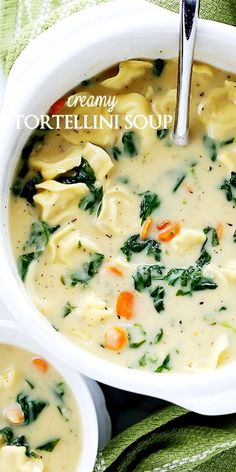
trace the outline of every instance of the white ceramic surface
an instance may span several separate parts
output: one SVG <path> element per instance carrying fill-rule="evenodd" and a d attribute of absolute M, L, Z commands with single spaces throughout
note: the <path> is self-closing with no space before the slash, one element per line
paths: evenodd
<path fill-rule="evenodd" d="M 70 387 L 75 397 L 78 407 L 82 424 L 82 450 L 76 472 L 92 472 L 94 465 L 98 448 L 103 447 L 109 440 L 111 436 L 111 425 L 109 416 L 106 409 L 103 393 L 97 384 L 89 379 L 85 379 L 74 371 L 63 364 L 58 359 L 51 355 L 35 342 L 35 341 L 22 331 L 15 321 L 4 319 L 0 319 L 0 344 L 8 344 L 16 346 L 42 356 L 48 360 L 57 370 L 62 376 Z M 8 313 L 2 302 L 0 302 L 0 317 L 7 317 Z"/>
<path fill-rule="evenodd" d="M 0 194 L 1 199 L 0 218 L 0 259 L 1 263 L 0 280 L 1 294 L 11 313 L 27 332 L 32 336 L 51 353 L 86 375 L 111 385 L 131 391 L 145 394 L 168 400 L 203 414 L 222 414 L 236 411 L 236 387 L 235 362 L 219 369 L 205 373 L 191 374 L 154 374 L 124 368 L 98 358 L 74 345 L 51 327 L 47 320 L 40 315 L 29 299 L 17 274 L 7 234 L 7 212 L 6 208 L 8 191 L 14 168 L 23 145 L 29 134 L 29 130 L 16 130 L 15 114 L 38 114 L 45 112 L 53 101 L 84 79 L 98 73 L 112 64 L 128 58 L 141 57 L 155 58 L 160 57 L 169 58 L 177 55 L 178 16 L 150 4 L 137 0 L 118 0 L 111 3 L 87 9 L 60 22 L 32 42 L 16 62 L 8 81 L 3 109 L 3 117 L 0 125 L 1 135 L 0 157 L 2 165 L 0 169 Z M 196 49 L 196 59 L 236 72 L 235 49 L 236 29 L 222 24 L 200 20 Z"/>

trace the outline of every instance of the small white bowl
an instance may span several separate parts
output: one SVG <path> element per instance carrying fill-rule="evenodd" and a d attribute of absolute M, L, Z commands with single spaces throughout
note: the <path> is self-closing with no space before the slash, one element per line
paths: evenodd
<path fill-rule="evenodd" d="M 204 414 L 224 414 L 236 411 L 236 379 L 235 373 L 236 362 L 207 373 L 189 374 L 156 374 L 133 370 L 108 362 L 78 347 L 53 329 L 47 320 L 38 312 L 29 298 L 18 276 L 13 258 L 8 235 L 7 208 L 7 199 L 13 172 L 23 146 L 30 133 L 28 129 L 16 130 L 15 114 L 43 114 L 55 100 L 74 87 L 83 79 L 93 76 L 113 64 L 128 58 L 153 58 L 160 57 L 169 58 L 177 56 L 178 32 L 178 16 L 153 5 L 139 0 L 131 1 L 118 0 L 84 10 L 58 23 L 33 41 L 20 56 L 12 69 L 7 85 L 0 128 L 1 132 L 0 161 L 0 259 L 1 263 L 0 280 L 0 291 L 11 313 L 28 333 L 53 354 L 84 374 L 108 384 L 131 391 L 165 399 Z M 196 59 L 236 72 L 235 53 L 236 29 L 226 25 L 200 20 L 196 48 Z"/>
<path fill-rule="evenodd" d="M 103 395 L 99 387 L 94 381 L 88 380 L 88 382 L 75 372 L 63 364 L 58 359 L 51 355 L 41 347 L 31 338 L 21 330 L 19 326 L 14 321 L 6 320 L 0 320 L 0 344 L 6 344 L 15 346 L 31 352 L 41 356 L 48 360 L 51 365 L 58 371 L 65 380 L 72 392 L 76 401 L 80 416 L 82 433 L 82 446 L 77 468 L 75 472 L 92 472 L 94 467 L 98 446 L 104 446 L 110 435 L 110 420 L 106 409 Z M 96 408 L 99 413 L 99 422 L 97 417 Z M 99 440 L 99 434 L 101 430 L 100 443 Z"/>

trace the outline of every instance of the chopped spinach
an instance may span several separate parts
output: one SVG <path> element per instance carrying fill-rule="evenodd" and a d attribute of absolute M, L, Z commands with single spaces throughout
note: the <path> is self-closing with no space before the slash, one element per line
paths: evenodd
<path fill-rule="evenodd" d="M 163 370 L 167 370 L 169 371 L 171 370 L 170 363 L 170 355 L 168 354 L 165 358 L 162 363 L 154 372 L 159 373 L 163 372 Z"/>
<path fill-rule="evenodd" d="M 83 198 L 80 202 L 78 207 L 86 211 L 89 210 L 91 214 L 92 213 L 96 211 L 99 212 L 101 205 L 103 197 L 103 187 L 99 185 L 94 185 L 94 186 L 90 188 L 90 193 Z"/>
<path fill-rule="evenodd" d="M 90 259 L 87 263 L 86 261 L 79 270 L 69 275 L 69 277 L 65 277 L 63 276 L 61 280 L 64 285 L 70 285 L 73 287 L 77 285 L 78 284 L 87 285 L 90 280 L 97 274 L 100 267 L 104 259 L 104 255 L 103 254 L 95 253 L 90 253 Z"/>
<path fill-rule="evenodd" d="M 233 240 L 235 244 L 236 242 L 236 229 L 233 234 Z"/>
<path fill-rule="evenodd" d="M 122 152 L 118 146 L 113 146 L 112 150 L 112 154 L 115 160 L 118 161 L 122 153 Z"/>
<path fill-rule="evenodd" d="M 173 189 L 173 193 L 175 193 L 180 186 L 184 180 L 186 176 L 186 174 L 181 174 L 183 175 L 179 176 Z"/>
<path fill-rule="evenodd" d="M 155 338 L 154 343 L 157 344 L 160 342 L 163 337 L 164 333 L 163 329 L 161 328 L 159 332 L 156 334 Z"/>
<path fill-rule="evenodd" d="M 140 292 L 150 287 L 153 280 L 161 280 L 163 277 L 162 273 L 163 269 L 163 265 L 159 265 L 155 264 L 157 265 L 140 265 L 138 266 L 136 271 L 133 275 L 134 285 L 136 290 Z"/>
<path fill-rule="evenodd" d="M 124 146 L 124 152 L 131 157 L 136 156 L 138 153 L 137 148 L 135 143 L 136 139 L 136 133 L 133 131 L 128 131 L 130 132 L 125 132 L 122 136 L 122 142 Z"/>
<path fill-rule="evenodd" d="M 217 148 L 215 140 L 208 136 L 209 135 L 204 135 L 203 139 L 203 143 L 209 154 L 210 158 L 213 162 L 216 161 L 217 157 Z"/>
<path fill-rule="evenodd" d="M 130 261 L 132 256 L 132 253 L 139 253 L 146 249 L 148 255 L 153 256 L 155 256 L 154 257 L 156 261 L 160 261 L 161 254 L 161 250 L 160 245 L 157 241 L 149 239 L 143 240 L 142 241 L 140 237 L 137 233 L 137 235 L 133 235 L 129 237 L 121 248 L 121 250 L 125 255 L 128 261 Z"/>
<path fill-rule="evenodd" d="M 86 184 L 90 189 L 96 181 L 96 177 L 94 171 L 86 159 L 82 158 L 81 161 L 80 165 L 64 173 L 59 175 L 56 179 L 59 182 L 63 184 L 71 184 L 82 183 Z"/>
<path fill-rule="evenodd" d="M 71 305 L 69 301 L 65 304 L 65 305 L 63 309 L 63 316 L 64 318 L 68 316 L 76 307 Z"/>
<path fill-rule="evenodd" d="M 133 349 L 139 348 L 142 345 L 146 342 L 146 333 L 141 324 L 137 323 L 135 323 L 132 327 L 128 329 L 128 333 L 129 347 Z"/>
<path fill-rule="evenodd" d="M 35 388 L 34 384 L 30 381 L 31 380 L 25 379 L 26 384 L 27 383 L 31 390 L 33 390 Z"/>
<path fill-rule="evenodd" d="M 204 227 L 203 232 L 206 234 L 210 234 L 208 233 L 212 232 L 211 242 L 213 247 L 215 247 L 219 245 L 219 240 L 216 229 L 212 227 L 209 227 L 209 226 L 205 228 Z"/>
<path fill-rule="evenodd" d="M 28 203 L 33 204 L 33 198 L 36 193 L 37 193 L 36 186 L 38 184 L 42 182 L 42 178 L 41 174 L 39 172 L 35 173 L 34 177 L 28 180 L 26 179 L 22 179 L 18 177 L 14 183 L 11 189 L 12 193 L 16 196 L 26 199 Z"/>
<path fill-rule="evenodd" d="M 234 138 L 230 138 L 225 140 L 221 142 L 220 143 L 220 147 L 224 147 L 224 146 L 232 144 L 234 142 Z"/>
<path fill-rule="evenodd" d="M 201 253 L 199 257 L 196 262 L 197 265 L 201 267 L 202 267 L 207 264 L 211 261 L 211 256 L 204 248 L 201 252 Z"/>
<path fill-rule="evenodd" d="M 231 175 L 229 179 L 225 179 L 223 184 L 221 185 L 220 189 L 225 191 L 225 193 L 227 201 L 233 201 L 234 205 L 236 203 L 236 199 L 234 195 L 236 187 L 236 172 L 231 172 Z"/>
<path fill-rule="evenodd" d="M 187 295 L 192 296 L 192 292 L 189 290 L 185 290 L 187 291 L 180 289 L 176 292 L 176 296 L 185 296 Z"/>
<path fill-rule="evenodd" d="M 5 427 L 1 429 L 0 430 L 0 435 L 3 439 L 4 442 L 8 444 L 11 444 L 12 439 L 13 441 L 14 434 L 11 428 L 9 427 Z"/>
<path fill-rule="evenodd" d="M 164 304 L 165 289 L 161 286 L 157 286 L 150 294 L 153 299 L 154 306 L 157 312 L 159 313 L 165 309 Z"/>
<path fill-rule="evenodd" d="M 141 225 L 147 218 L 147 217 L 151 215 L 153 211 L 159 207 L 161 202 L 160 198 L 157 194 L 150 191 L 146 191 L 143 195 L 143 196 L 140 207 L 140 211 Z"/>
<path fill-rule="evenodd" d="M 48 406 L 48 403 L 44 401 L 38 400 L 34 400 L 28 396 L 28 395 L 23 392 L 22 392 L 17 395 L 17 399 L 16 400 L 19 404 L 21 407 L 24 414 L 24 424 L 27 425 L 35 421 L 39 415 L 46 406 Z"/>
<path fill-rule="evenodd" d="M 153 74 L 159 77 L 163 71 L 163 70 L 165 66 L 165 61 L 163 59 L 159 58 L 155 60 L 154 59 L 153 66 Z"/>
<path fill-rule="evenodd" d="M 38 450 L 50 452 L 52 452 L 58 443 L 59 443 L 60 439 L 61 438 L 56 438 L 41 445 L 35 448 Z"/>
<path fill-rule="evenodd" d="M 58 383 L 53 387 L 53 391 L 56 397 L 60 399 L 61 401 L 64 397 L 65 393 L 65 386 L 64 382 L 60 382 Z"/>
<path fill-rule="evenodd" d="M 157 132 L 157 137 L 161 140 L 165 138 L 165 136 L 166 138 L 169 132 L 169 129 L 167 128 L 163 128 L 165 129 L 158 129 Z"/>
<path fill-rule="evenodd" d="M 53 227 L 49 225 L 45 222 L 40 220 L 37 220 L 31 224 L 30 234 L 28 239 L 26 243 L 26 245 L 31 247 L 34 246 L 36 251 L 43 251 L 48 243 L 49 241 L 50 235 L 56 231 L 56 230 L 61 226 L 57 225 Z"/>
<path fill-rule="evenodd" d="M 210 279 L 203 277 L 202 270 L 200 266 L 195 267 L 191 266 L 188 268 L 176 268 L 172 269 L 165 275 L 165 279 L 169 285 L 174 286 L 178 281 L 181 287 L 186 287 L 189 292 L 193 291 L 197 291 L 209 289 L 217 289 L 217 284 Z"/>
<path fill-rule="evenodd" d="M 28 271 L 30 263 L 35 259 L 36 255 L 35 251 L 30 253 L 21 255 L 18 259 L 17 263 L 18 269 L 18 271 L 20 275 L 22 280 L 24 281 Z"/>
<path fill-rule="evenodd" d="M 18 437 L 14 437 L 14 433 L 12 429 L 9 427 L 5 427 L 0 430 L 0 435 L 2 438 L 4 443 L 5 443 L 9 446 L 25 447 L 25 452 L 26 456 L 31 457 L 37 458 L 38 456 L 29 446 L 29 445 L 24 435 L 22 435 Z"/>

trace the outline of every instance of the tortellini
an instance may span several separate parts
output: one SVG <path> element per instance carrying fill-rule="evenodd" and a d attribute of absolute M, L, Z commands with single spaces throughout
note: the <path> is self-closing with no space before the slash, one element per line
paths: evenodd
<path fill-rule="evenodd" d="M 70 148 L 63 152 L 56 154 L 49 155 L 42 150 L 45 148 L 40 148 L 40 151 L 31 155 L 29 160 L 29 164 L 30 168 L 40 171 L 44 179 L 53 179 L 60 174 L 64 173 L 73 168 L 80 165 L 81 161 L 81 147 L 77 146 L 71 146 Z"/>
<path fill-rule="evenodd" d="M 86 159 L 94 171 L 94 172 L 96 176 L 97 180 L 103 182 L 107 174 L 110 172 L 114 165 L 109 155 L 101 148 L 90 143 L 87 143 L 82 152 L 82 156 Z"/>
<path fill-rule="evenodd" d="M 153 111 L 156 116 L 159 114 L 168 114 L 174 116 L 175 114 L 176 103 L 177 91 L 176 89 L 170 89 L 168 92 L 161 96 L 159 96 L 154 100 L 152 105 Z"/>
<path fill-rule="evenodd" d="M 193 72 L 197 74 L 204 75 L 211 78 L 214 76 L 214 69 L 210 65 L 197 62 L 194 62 L 193 67 Z"/>
<path fill-rule="evenodd" d="M 124 188 L 120 186 L 110 188 L 104 193 L 102 204 L 102 208 L 100 213 L 96 220 L 96 225 L 99 230 L 106 234 L 106 233 L 110 234 L 115 233 L 128 234 L 130 231 L 135 232 L 139 230 L 139 198 L 129 192 Z"/>
<path fill-rule="evenodd" d="M 236 111 L 235 100 L 236 102 L 235 91 L 236 83 L 231 81 L 225 81 L 225 86 L 216 88 L 208 94 L 204 100 L 203 99 L 199 106 L 199 114 L 202 121 L 207 128 L 208 133 L 211 138 L 218 140 L 223 140 L 232 138 L 236 132 Z"/>
<path fill-rule="evenodd" d="M 120 63 L 119 67 L 119 71 L 117 75 L 108 79 L 107 79 L 100 83 L 105 87 L 109 88 L 116 91 L 120 90 L 125 87 L 129 86 L 131 82 L 143 75 L 147 70 L 152 69 L 153 65 L 150 63 L 152 62 L 134 60 L 126 61 Z"/>
<path fill-rule="evenodd" d="M 218 153 L 218 161 L 224 165 L 228 171 L 236 171 L 236 147 L 234 146 L 229 149 L 225 149 Z"/>
<path fill-rule="evenodd" d="M 79 309 L 74 314 L 74 316 L 78 316 L 86 321 L 89 325 L 98 323 L 109 318 L 113 315 L 113 313 L 112 309 L 108 308 L 107 303 L 103 298 L 98 297 L 94 295 L 91 295 L 91 296 L 85 299 L 85 300 Z"/>
<path fill-rule="evenodd" d="M 26 451 L 25 447 L 11 446 L 4 446 L 0 448 L 0 470 L 6 472 L 44 472 L 44 465 L 42 459 L 36 459 L 31 457 L 27 457 L 25 453 Z"/>
<path fill-rule="evenodd" d="M 206 266 L 203 268 L 203 272 L 206 277 L 211 277 L 217 281 L 225 284 L 228 283 L 235 283 L 236 281 L 236 260 L 229 260 L 224 267 L 215 266 L 214 264 L 210 264 Z"/>
<path fill-rule="evenodd" d="M 194 362 L 188 370 L 189 370 L 197 372 L 203 370 L 216 369 L 221 363 L 221 358 L 229 346 L 229 339 L 227 335 L 223 334 L 223 335 L 219 336 L 214 343 L 209 354 L 209 356 L 207 359 L 203 359 L 201 363 Z"/>
<path fill-rule="evenodd" d="M 4 390 L 5 389 L 10 388 L 16 383 L 17 379 L 17 373 L 15 369 L 14 368 L 10 368 L 0 374 L 0 390 Z"/>
<path fill-rule="evenodd" d="M 68 185 L 52 180 L 47 181 L 36 185 L 37 193 L 34 197 L 34 201 L 41 215 L 42 220 L 52 224 L 59 224 L 68 219 L 70 213 L 73 217 L 78 209 L 78 205 L 81 199 L 86 196 L 89 191 L 88 186 L 82 183 Z"/>
<path fill-rule="evenodd" d="M 184 228 L 183 228 L 175 238 L 174 237 L 170 243 L 170 248 L 175 252 L 180 255 L 181 255 L 195 247 L 203 244 L 206 238 L 206 237 L 203 231 L 199 230 Z"/>
<path fill-rule="evenodd" d="M 51 262 L 55 263 L 59 262 L 63 264 L 70 264 L 74 261 L 78 262 L 78 257 L 84 256 L 84 253 L 89 252 L 101 252 L 98 246 L 89 238 L 80 234 L 79 230 L 75 228 L 72 224 L 69 224 L 63 228 L 52 235 L 49 242 L 48 247 Z"/>

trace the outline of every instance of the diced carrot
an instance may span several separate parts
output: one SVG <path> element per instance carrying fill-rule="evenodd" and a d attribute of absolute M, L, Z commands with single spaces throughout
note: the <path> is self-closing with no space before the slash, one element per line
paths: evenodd
<path fill-rule="evenodd" d="M 120 293 L 117 299 L 116 305 L 116 309 L 117 315 L 123 317 L 127 319 L 131 319 L 133 317 L 134 307 L 134 296 L 133 292 L 125 291 Z"/>
<path fill-rule="evenodd" d="M 189 184 L 185 184 L 185 187 L 188 192 L 192 194 L 193 193 L 194 193 L 192 186 Z"/>
<path fill-rule="evenodd" d="M 127 343 L 128 339 L 127 333 L 125 329 L 119 326 L 114 326 L 110 328 L 105 332 L 104 343 L 105 348 L 107 348 L 113 350 L 118 350 L 124 348 Z"/>
<path fill-rule="evenodd" d="M 4 415 L 7 421 L 12 424 L 15 425 L 22 425 L 25 421 L 24 413 L 23 412 L 21 407 L 18 403 L 14 403 L 6 408 L 4 411 Z"/>
<path fill-rule="evenodd" d="M 113 266 L 107 266 L 107 269 L 113 274 L 117 276 L 122 277 L 123 275 L 122 271 L 117 268 Z"/>
<path fill-rule="evenodd" d="M 59 99 L 54 103 L 53 103 L 51 107 L 50 106 L 49 114 L 54 115 L 54 114 L 58 114 L 64 106 L 66 102 L 66 101 L 65 97 L 62 97 Z"/>
<path fill-rule="evenodd" d="M 48 365 L 47 361 L 40 357 L 34 357 L 32 360 L 33 365 L 39 369 L 42 373 L 46 373 L 48 370 Z"/>
<path fill-rule="evenodd" d="M 160 230 L 164 229 L 165 228 L 171 224 L 172 223 L 168 220 L 164 220 L 162 221 L 157 225 L 157 229 Z"/>
<path fill-rule="evenodd" d="M 216 230 L 217 234 L 219 240 L 222 239 L 223 235 L 223 226 L 220 222 L 220 225 L 219 223 Z"/>
<path fill-rule="evenodd" d="M 161 231 L 158 235 L 158 237 L 159 241 L 164 242 L 168 242 L 172 240 L 180 231 L 180 224 L 178 223 L 172 223 Z"/>
<path fill-rule="evenodd" d="M 152 218 L 148 217 L 150 218 L 147 218 L 145 222 L 143 224 L 141 229 L 140 236 L 142 240 L 145 240 L 148 234 L 148 232 L 152 223 Z"/>

